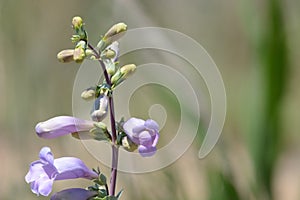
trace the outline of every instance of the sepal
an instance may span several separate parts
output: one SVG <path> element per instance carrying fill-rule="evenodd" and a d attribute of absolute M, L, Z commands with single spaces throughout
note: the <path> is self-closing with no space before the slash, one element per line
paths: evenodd
<path fill-rule="evenodd" d="M 105 140 L 103 141 L 111 141 L 111 136 L 107 129 L 106 123 L 105 125 L 103 122 L 99 122 L 94 124 L 94 128 L 91 129 L 90 132 L 92 135 L 92 137 L 96 140 L 101 141 Z"/>

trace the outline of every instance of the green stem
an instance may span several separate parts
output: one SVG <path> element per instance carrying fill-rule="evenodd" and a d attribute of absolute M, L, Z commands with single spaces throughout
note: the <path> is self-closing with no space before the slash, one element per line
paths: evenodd
<path fill-rule="evenodd" d="M 118 147 L 116 146 L 115 145 L 117 137 L 116 130 L 116 125 L 114 108 L 113 93 L 112 91 L 111 94 L 109 96 L 109 106 L 111 127 L 112 139 L 112 163 L 111 172 L 110 189 L 108 192 L 110 196 L 114 196 L 115 194 L 116 183 L 117 177 L 118 156 L 119 152 L 118 151 Z M 102 60 L 98 59 L 100 58 L 100 55 L 94 47 L 90 44 L 88 44 L 88 47 L 93 51 L 101 66 L 104 74 L 105 79 L 108 85 L 111 87 L 111 81 L 106 69 L 105 65 Z"/>

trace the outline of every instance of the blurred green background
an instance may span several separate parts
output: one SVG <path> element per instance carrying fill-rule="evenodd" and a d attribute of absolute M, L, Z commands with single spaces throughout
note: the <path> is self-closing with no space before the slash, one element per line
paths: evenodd
<path fill-rule="evenodd" d="M 111 171 L 91 156 L 79 142 L 70 137 L 64 137 L 48 141 L 38 138 L 34 131 L 35 124 L 56 115 L 72 115 L 72 89 L 75 76 L 79 65 L 73 63 L 64 65 L 56 61 L 56 55 L 59 50 L 72 46 L 69 39 L 72 33 L 70 23 L 73 16 L 78 15 L 83 17 L 92 42 L 96 43 L 100 34 L 104 33 L 115 22 L 124 21 L 132 28 L 148 26 L 157 26 L 176 30 L 193 38 L 207 50 L 219 68 L 224 80 L 228 101 L 227 119 L 220 140 L 210 155 L 203 160 L 199 160 L 197 156 L 201 142 L 199 138 L 177 162 L 168 167 L 156 172 L 138 175 L 121 173 L 118 178 L 118 189 L 125 188 L 123 199 L 197 200 L 202 199 L 216 200 L 255 199 L 295 200 L 300 199 L 300 168 L 299 125 L 300 113 L 298 109 L 300 98 L 299 82 L 300 76 L 300 68 L 297 60 L 300 56 L 299 46 L 300 42 L 300 2 L 295 0 L 265 0 L 261 1 L 237 0 L 220 1 L 214 0 L 167 0 L 159 1 L 117 0 L 81 1 L 77 0 L 53 1 L 38 1 L 34 0 L 20 1 L 0 0 L 0 7 L 0 128 L 0 146 L 1 166 L 0 199 L 49 199 L 35 196 L 31 193 L 29 185 L 25 183 L 24 178 L 30 163 L 35 160 L 41 147 L 48 144 L 56 156 L 74 156 L 79 157 L 92 167 L 99 166 L 107 173 Z M 56 182 L 53 190 L 57 191 L 67 187 L 70 182 L 74 186 L 87 186 L 89 182 L 79 180 Z"/>

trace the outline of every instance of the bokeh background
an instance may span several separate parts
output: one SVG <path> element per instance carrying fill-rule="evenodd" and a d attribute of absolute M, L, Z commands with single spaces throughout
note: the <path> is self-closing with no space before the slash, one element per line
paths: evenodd
<path fill-rule="evenodd" d="M 59 50 L 72 46 L 69 39 L 72 33 L 70 22 L 73 16 L 79 15 L 84 18 L 91 42 L 96 43 L 99 38 L 112 24 L 121 21 L 126 22 L 130 28 L 153 26 L 168 28 L 181 32 L 193 38 L 205 48 L 218 66 L 224 80 L 227 94 L 227 119 L 220 140 L 212 152 L 204 160 L 199 160 L 197 156 L 202 137 L 197 138 L 193 144 L 181 158 L 173 164 L 157 172 L 137 175 L 120 173 L 118 177 L 118 189 L 125 188 L 122 199 L 130 199 L 197 200 L 201 199 L 218 200 L 253 199 L 274 200 L 300 200 L 300 169 L 299 124 L 300 114 L 298 110 L 300 99 L 299 81 L 300 77 L 300 69 L 298 64 L 300 39 L 300 2 L 296 0 L 243 0 L 211 1 L 199 0 L 150 0 L 107 0 L 89 1 L 69 0 L 39 1 L 35 0 L 19 1 L 0 0 L 0 146 L 1 169 L 0 200 L 21 199 L 50 199 L 36 196 L 31 193 L 29 185 L 25 183 L 24 178 L 30 163 L 35 160 L 41 147 L 46 145 L 51 147 L 56 157 L 73 156 L 79 157 L 92 167 L 99 166 L 107 175 L 111 169 L 104 166 L 91 156 L 80 142 L 70 137 L 64 137 L 48 141 L 37 137 L 34 131 L 35 124 L 56 115 L 72 115 L 72 91 L 74 79 L 79 65 L 73 63 L 63 65 L 56 60 L 56 55 Z M 71 185 L 85 188 L 90 182 L 79 180 L 56 182 L 53 190 L 58 191 Z"/>

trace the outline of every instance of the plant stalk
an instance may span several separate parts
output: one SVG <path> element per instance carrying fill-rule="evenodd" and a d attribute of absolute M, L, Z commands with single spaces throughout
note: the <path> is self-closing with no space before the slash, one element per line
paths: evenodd
<path fill-rule="evenodd" d="M 116 125 L 114 108 L 113 93 L 112 91 L 110 96 L 109 94 L 109 106 L 111 127 L 112 141 L 112 161 L 111 174 L 110 185 L 110 189 L 108 192 L 110 196 L 114 196 L 115 194 L 116 183 L 117 177 L 118 156 L 119 153 L 118 148 L 116 145 L 117 134 L 116 133 Z M 102 60 L 98 59 L 100 58 L 100 55 L 94 47 L 90 44 L 88 44 L 88 47 L 93 51 L 101 66 L 104 74 L 105 79 L 108 85 L 111 87 L 111 81 L 106 69 L 105 65 Z"/>

